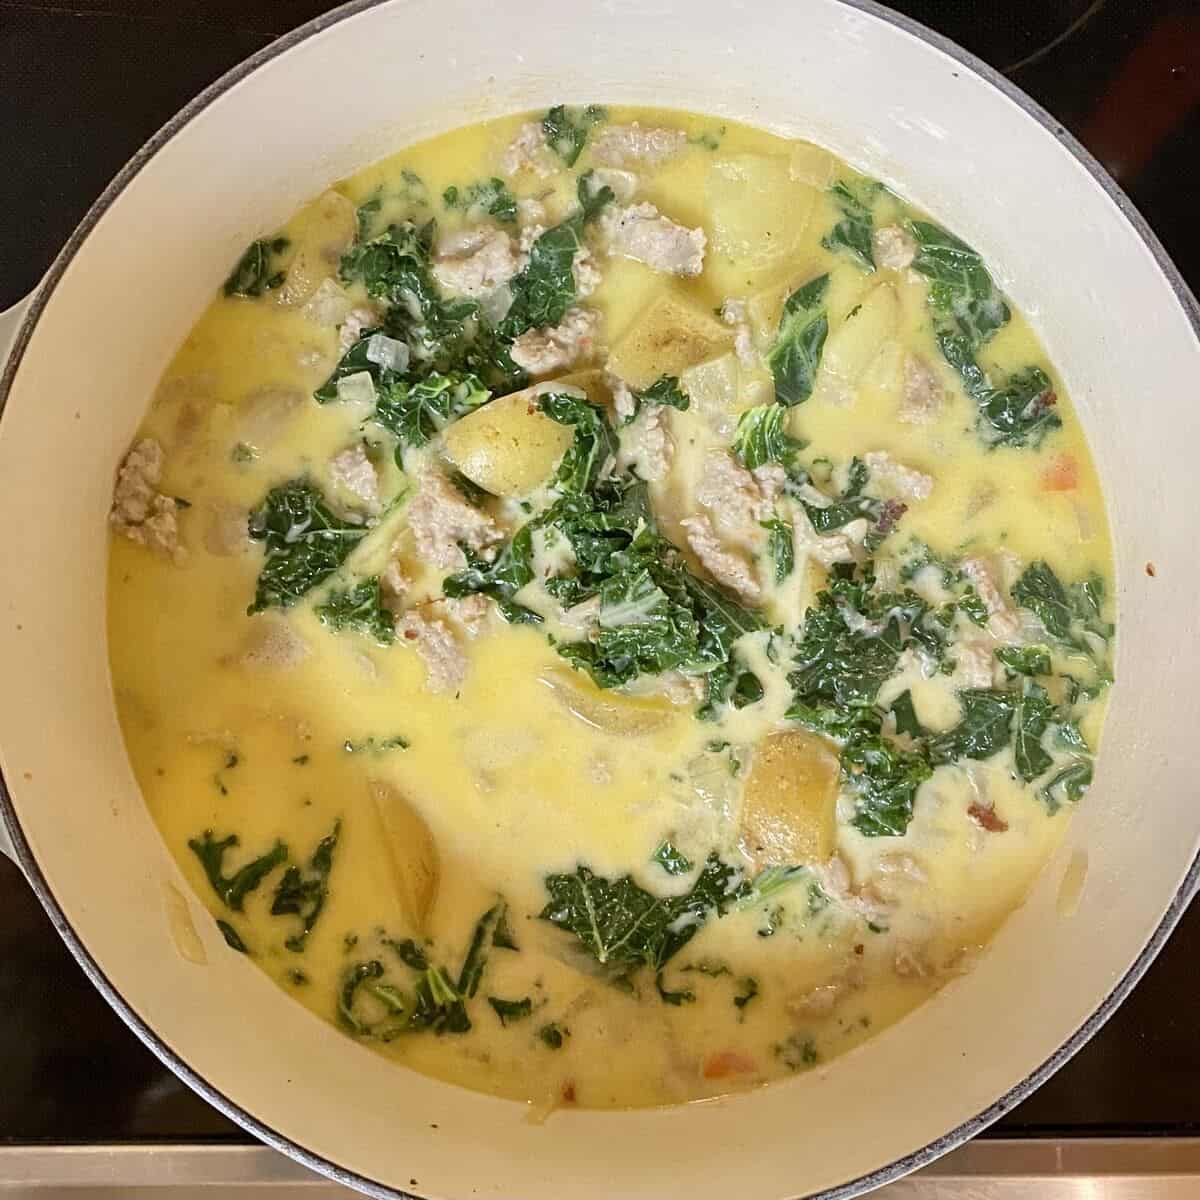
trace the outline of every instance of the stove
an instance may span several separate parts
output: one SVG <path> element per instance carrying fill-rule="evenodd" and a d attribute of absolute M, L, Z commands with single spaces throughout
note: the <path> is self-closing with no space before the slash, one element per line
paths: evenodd
<path fill-rule="evenodd" d="M 342 1192 L 264 1147 L 186 1088 L 142 1046 L 85 980 L 14 866 L 0 857 L 0 1196 L 46 1197 L 62 1189 L 90 1188 L 86 1193 L 189 1200 L 193 1192 L 311 1197 Z M 0 175 L 0 209 L 8 218 L 0 246 L 0 312 L 32 289 L 90 202 L 137 147 L 194 94 L 246 55 L 329 7 L 323 0 L 208 0 L 202 5 L 163 5 L 154 0 L 86 0 L 72 7 L 53 0 L 0 0 L 0 128 L 4 128 L 8 169 Z M 1200 911 L 1191 910 L 1126 1004 L 1062 1070 L 981 1137 L 920 1174 L 886 1189 L 887 1198 L 1200 1196 L 1200 1030 L 1194 1015 L 1195 962 L 1200 955 Z M 958 0 L 908 0 L 895 6 L 983 57 L 1039 100 L 1111 170 L 1158 234 L 1195 291 L 1200 291 L 1200 224 L 1188 180 L 1200 153 L 1200 5 L 1194 0 L 1011 0 L 967 5 Z"/>

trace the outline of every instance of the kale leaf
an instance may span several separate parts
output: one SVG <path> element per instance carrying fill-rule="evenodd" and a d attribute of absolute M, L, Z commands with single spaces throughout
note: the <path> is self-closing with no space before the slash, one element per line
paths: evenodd
<path fill-rule="evenodd" d="M 722 861 L 715 852 L 709 856 L 694 886 L 684 896 L 658 897 L 643 889 L 629 875 L 609 881 L 580 864 L 573 873 L 549 875 L 544 882 L 551 898 L 539 917 L 570 933 L 603 965 L 636 968 L 645 964 L 657 974 L 672 957 L 687 944 L 702 924 L 714 914 L 722 916 L 734 901 L 743 882 L 740 871 Z"/>
<path fill-rule="evenodd" d="M 521 1020 L 531 1015 L 532 1011 L 532 999 L 528 997 L 513 1001 L 489 995 L 486 1000 L 496 1013 L 503 1027 L 507 1027 L 510 1022 Z"/>
<path fill-rule="evenodd" d="M 565 1038 L 570 1035 L 569 1029 L 555 1022 L 550 1022 L 539 1028 L 537 1036 L 549 1049 L 559 1049 L 563 1046 Z"/>
<path fill-rule="evenodd" d="M 1064 802 L 1077 803 L 1087 791 L 1093 779 L 1093 763 L 1086 759 L 1077 759 L 1072 761 L 1052 777 L 1046 785 L 1039 789 L 1038 796 L 1045 806 L 1050 815 L 1056 814 Z"/>
<path fill-rule="evenodd" d="M 224 296 L 258 297 L 265 291 L 274 289 L 283 284 L 287 271 L 279 269 L 278 258 L 288 249 L 290 242 L 286 237 L 277 236 L 271 239 L 257 239 L 250 244 L 223 285 Z"/>
<path fill-rule="evenodd" d="M 921 783 L 930 777 L 932 770 L 928 759 L 922 751 L 903 751 L 879 736 L 863 732 L 855 732 L 844 747 L 841 756 L 842 779 L 855 802 L 854 826 L 866 836 L 903 836 L 912 818 L 916 793 Z"/>
<path fill-rule="evenodd" d="M 980 760 L 993 756 L 1009 744 L 1018 698 L 1014 693 L 998 691 L 993 689 L 964 689 L 959 691 L 958 696 L 962 709 L 962 716 L 959 722 L 949 730 L 930 739 L 928 748 L 934 763 L 948 763 L 964 758 Z"/>
<path fill-rule="evenodd" d="M 409 1005 L 402 993 L 384 979 L 384 967 L 377 959 L 355 963 L 344 971 L 338 994 L 338 1015 L 341 1022 L 350 1032 L 362 1037 L 376 1037 L 387 1042 L 404 1030 L 403 1023 L 392 1018 L 401 1018 L 407 1013 Z M 383 1015 L 374 1020 L 368 1020 L 357 1000 L 362 993 L 370 995 Z"/>
<path fill-rule="evenodd" d="M 798 289 L 786 301 L 775 342 L 766 359 L 774 377 L 777 402 L 790 407 L 802 403 L 811 396 L 828 331 L 828 321 L 823 303 L 830 276 L 824 273 Z"/>
<path fill-rule="evenodd" d="M 364 526 L 339 519 L 328 507 L 321 492 L 306 480 L 297 479 L 271 489 L 261 506 L 250 515 L 248 529 L 251 538 L 265 543 L 266 555 L 257 583 L 255 599 L 247 610 L 250 615 L 272 606 L 289 607 L 336 571 L 367 531 Z"/>
<path fill-rule="evenodd" d="M 733 453 L 748 470 L 770 463 L 776 463 L 787 469 L 793 468 L 798 454 L 806 445 L 805 441 L 792 437 L 786 430 L 788 409 L 781 403 L 772 403 L 752 407 L 744 411 L 739 418 L 732 444 Z"/>
<path fill-rule="evenodd" d="M 905 689 L 892 703 L 889 710 L 894 718 L 896 732 L 918 740 L 925 737 L 927 732 L 917 716 L 914 703 L 910 689 Z"/>
<path fill-rule="evenodd" d="M 838 180 L 829 190 L 830 195 L 842 214 L 842 218 L 822 240 L 822 246 L 829 250 L 846 252 L 868 271 L 875 269 L 872 246 L 873 224 L 871 209 L 871 201 L 881 185 L 872 181 L 853 184 Z"/>
<path fill-rule="evenodd" d="M 277 840 L 272 849 L 241 867 L 230 876 L 224 875 L 224 859 L 227 852 L 240 844 L 238 835 L 232 834 L 218 840 L 211 829 L 206 829 L 199 838 L 189 839 L 188 846 L 197 856 L 213 889 L 228 908 L 239 912 L 243 910 L 245 896 L 256 889 L 275 868 L 285 862 L 288 856 L 288 846 L 281 840 Z"/>
<path fill-rule="evenodd" d="M 443 203 L 447 209 L 464 211 L 469 217 L 491 216 L 504 223 L 516 223 L 518 212 L 516 200 L 502 179 L 494 177 L 484 181 L 478 182 L 462 188 L 452 185 L 446 188 L 443 194 Z"/>
<path fill-rule="evenodd" d="M 602 472 L 615 459 L 619 446 L 617 436 L 609 421 L 605 410 L 580 397 L 565 393 L 546 393 L 539 398 L 539 406 L 544 413 L 559 424 L 573 426 L 575 430 L 573 442 L 562 457 L 555 476 L 555 485 L 561 493 L 576 495 L 592 491 Z"/>
<path fill-rule="evenodd" d="M 1053 761 L 1050 755 L 1043 747 L 1042 740 L 1055 715 L 1054 707 L 1050 702 L 1046 690 L 1031 679 L 1026 679 L 1016 707 L 1013 734 L 1014 759 L 1018 776 L 1025 782 L 1032 781 L 1049 769 Z"/>
<path fill-rule="evenodd" d="M 228 922 L 222 919 L 216 919 L 216 925 L 227 945 L 232 949 L 240 953 L 249 954 L 249 949 L 235 928 Z"/>
<path fill-rule="evenodd" d="M 377 331 L 373 328 L 363 331 L 359 339 L 348 348 L 342 356 L 329 377 L 313 394 L 318 403 L 324 404 L 335 401 L 339 398 L 338 383 L 341 379 L 364 372 L 370 375 L 377 388 L 391 374 L 383 367 L 366 356 L 372 337 Z"/>
<path fill-rule="evenodd" d="M 489 392 L 475 375 L 452 372 L 445 375 L 435 372 L 418 381 L 402 379 L 381 386 L 373 419 L 396 436 L 401 446 L 421 447 L 425 445 L 449 424 L 484 404 L 491 398 Z"/>
<path fill-rule="evenodd" d="M 542 129 L 548 145 L 563 161 L 568 168 L 574 166 L 582 151 L 593 126 L 607 120 L 607 112 L 602 106 L 592 104 L 582 109 L 569 108 L 563 105 L 556 105 L 549 110 L 542 121 Z"/>
<path fill-rule="evenodd" d="M 341 819 L 335 822 L 332 832 L 319 842 L 309 862 L 309 874 L 304 875 L 298 866 L 289 866 L 277 886 L 271 908 L 271 915 L 291 914 L 301 917 L 302 927 L 300 932 L 286 939 L 285 944 L 290 951 L 301 952 L 326 903 L 334 853 L 341 830 Z"/>
<path fill-rule="evenodd" d="M 683 389 L 677 376 L 663 375 L 647 388 L 641 390 L 631 389 L 634 409 L 624 419 L 622 424 L 630 424 L 646 406 L 669 406 L 685 412 L 690 406 L 690 398 Z"/>
<path fill-rule="evenodd" d="M 530 522 L 521 528 L 500 550 L 490 563 L 472 552 L 464 550 L 468 565 L 464 570 L 445 578 L 442 590 L 447 597 L 458 598 L 474 594 L 484 594 L 495 600 L 502 614 L 512 623 L 529 623 L 541 620 L 536 614 L 514 601 L 514 595 L 534 578 L 533 561 L 533 541 L 534 523 Z"/>
<path fill-rule="evenodd" d="M 660 865 L 663 870 L 672 875 L 687 875 L 693 868 L 693 864 L 668 838 L 659 845 L 652 856 L 652 860 Z"/>
<path fill-rule="evenodd" d="M 314 610 L 321 623 L 338 632 L 349 630 L 364 633 L 383 645 L 391 644 L 395 636 L 394 616 L 383 604 L 381 581 L 378 576 L 371 576 L 346 589 L 334 588 Z"/>
<path fill-rule="evenodd" d="M 783 583 L 792 573 L 795 567 L 794 530 L 791 524 L 778 518 L 761 522 L 761 526 L 768 531 L 768 553 L 774 564 L 774 577 L 777 584 Z"/>

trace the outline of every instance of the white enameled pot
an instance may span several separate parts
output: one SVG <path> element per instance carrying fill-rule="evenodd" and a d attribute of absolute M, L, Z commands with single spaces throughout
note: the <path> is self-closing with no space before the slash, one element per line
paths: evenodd
<path fill-rule="evenodd" d="M 191 1085 L 261 1138 L 344 1182 L 378 1194 L 583 1200 L 852 1195 L 927 1162 L 1001 1115 L 1082 1044 L 1135 983 L 1196 887 L 1200 766 L 1191 759 L 1200 675 L 1195 610 L 1200 578 L 1191 526 L 1200 505 L 1200 355 L 1195 304 L 1156 240 L 1122 194 L 1060 126 L 993 72 L 935 35 L 870 4 L 840 0 L 741 3 L 736 0 L 619 0 L 555 6 L 524 0 L 482 6 L 470 0 L 360 0 L 291 34 L 230 73 L 180 113 L 115 179 L 59 256 L 20 329 L 0 390 L 0 500 L 5 553 L 0 608 L 0 762 L 5 786 L 0 808 L 20 864 L 83 968 L 138 1034 Z M 914 1014 L 826 1069 L 731 1099 L 651 1112 L 566 1111 L 533 1125 L 520 1105 L 457 1089 L 395 1066 L 312 1017 L 241 956 L 229 954 L 184 883 L 140 800 L 116 722 L 105 647 L 106 516 L 115 467 L 145 409 L 156 379 L 248 239 L 274 227 L 323 186 L 405 143 L 476 119 L 564 100 L 665 105 L 711 112 L 820 142 L 938 216 L 981 250 L 1039 333 L 1078 405 L 1104 482 L 1116 544 L 1121 620 L 1116 687 L 1096 780 L 1056 860 L 974 970 Z M 1077 906 L 1059 904 L 1065 870 L 1084 855 L 1088 869 Z M 204 955 L 179 953 L 178 905 L 190 907 Z"/>

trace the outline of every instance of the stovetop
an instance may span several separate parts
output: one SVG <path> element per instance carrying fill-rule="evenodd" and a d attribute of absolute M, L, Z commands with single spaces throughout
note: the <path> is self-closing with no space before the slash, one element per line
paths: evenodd
<path fill-rule="evenodd" d="M 32 288 L 93 198 L 137 147 L 182 104 L 237 61 L 331 5 L 320 0 L 207 0 L 201 5 L 164 5 L 158 0 L 0 0 L 0 129 L 4 130 L 5 170 L 0 173 L 0 311 Z M 1195 290 L 1200 291 L 1200 231 L 1190 179 L 1200 152 L 1200 5 L 1194 0 L 1006 0 L 968 5 L 959 0 L 908 0 L 894 6 L 953 38 L 1003 71 L 1049 109 L 1108 166 L 1144 213 Z M 0 857 L 0 1146 L 41 1142 L 251 1142 L 251 1138 L 180 1083 L 139 1043 L 85 980 L 12 863 Z M 1195 962 L 1200 954 L 1200 912 L 1193 908 L 1127 1003 L 1070 1063 L 984 1136 L 1039 1138 L 1200 1133 L 1200 1028 L 1194 1014 Z"/>

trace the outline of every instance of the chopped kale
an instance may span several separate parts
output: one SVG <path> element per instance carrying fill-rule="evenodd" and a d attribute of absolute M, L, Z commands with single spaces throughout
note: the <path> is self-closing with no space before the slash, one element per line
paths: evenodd
<path fill-rule="evenodd" d="M 775 1055 L 791 1070 L 809 1069 L 818 1063 L 819 1057 L 815 1042 L 811 1037 L 793 1034 L 784 1041 L 774 1046 Z"/>
<path fill-rule="evenodd" d="M 597 124 L 607 120 L 607 112 L 603 107 L 593 104 L 580 109 L 557 105 L 551 108 L 542 120 L 542 129 L 548 145 L 563 161 L 566 166 L 571 167 L 575 165 L 585 145 L 591 129 Z"/>
<path fill-rule="evenodd" d="M 907 689 L 891 703 L 890 710 L 895 720 L 896 732 L 917 739 L 924 737 L 927 733 L 917 716 L 911 690 Z"/>
<path fill-rule="evenodd" d="M 1015 694 L 991 689 L 963 689 L 958 694 L 963 714 L 959 723 L 949 730 L 930 739 L 929 748 L 934 763 L 952 762 L 964 758 L 981 760 L 993 756 L 1009 744 L 1018 698 Z"/>
<path fill-rule="evenodd" d="M 690 397 L 684 391 L 677 376 L 663 375 L 647 388 L 641 390 L 631 389 L 631 394 L 633 401 L 633 411 L 625 417 L 622 424 L 630 424 L 646 406 L 669 406 L 685 412 L 690 406 Z"/>
<path fill-rule="evenodd" d="M 423 972 L 429 969 L 429 960 L 424 950 L 411 938 L 397 940 L 384 937 L 383 942 L 393 950 L 405 965 L 418 972 Z"/>
<path fill-rule="evenodd" d="M 188 846 L 198 857 L 209 881 L 226 906 L 235 911 L 242 911 L 245 896 L 258 887 L 268 874 L 288 859 L 288 847 L 278 839 L 272 849 L 238 869 L 232 876 L 224 876 L 224 859 L 227 851 L 241 844 L 238 837 L 233 833 L 222 839 L 215 839 L 211 829 L 205 829 L 200 838 L 189 839 Z"/>
<path fill-rule="evenodd" d="M 546 393 L 539 398 L 539 406 L 544 413 L 559 424 L 574 426 L 575 432 L 572 444 L 563 455 L 555 476 L 555 486 L 561 493 L 578 495 L 593 490 L 606 466 L 617 454 L 620 445 L 604 410 L 577 396 L 565 393 Z"/>
<path fill-rule="evenodd" d="M 301 952 L 326 903 L 334 853 L 341 830 L 341 819 L 335 822 L 332 832 L 319 842 L 310 860 L 307 875 L 294 865 L 288 867 L 276 888 L 271 909 L 271 915 L 295 915 L 301 918 L 301 930 L 286 939 L 285 946 L 293 952 Z"/>
<path fill-rule="evenodd" d="M 470 216 L 491 216 L 504 223 L 516 223 L 518 211 L 516 200 L 502 179 L 495 177 L 460 188 L 452 185 L 444 190 L 443 199 L 446 208 L 463 210 Z"/>
<path fill-rule="evenodd" d="M 408 1001 L 394 986 L 384 980 L 384 967 L 377 959 L 354 964 L 344 972 L 338 994 L 338 1017 L 348 1031 L 359 1036 L 390 1040 L 405 1029 L 403 1018 L 409 1011 Z M 372 1021 L 363 1013 L 359 998 L 362 993 L 371 996 L 380 1015 Z"/>
<path fill-rule="evenodd" d="M 795 567 L 794 532 L 792 524 L 776 518 L 761 522 L 762 527 L 768 531 L 768 553 L 774 565 L 774 576 L 776 584 L 782 584 L 792 573 Z"/>
<path fill-rule="evenodd" d="M 775 343 L 768 355 L 767 361 L 775 380 L 776 400 L 789 407 L 804 402 L 811 395 L 828 331 L 828 321 L 824 306 L 824 299 L 830 277 L 826 274 L 814 279 L 792 293 L 785 304 Z"/>
<path fill-rule="evenodd" d="M 395 637 L 394 616 L 383 604 L 381 581 L 377 575 L 362 580 L 349 589 L 336 588 L 331 590 L 324 600 L 314 610 L 321 622 L 337 632 L 349 630 L 369 635 L 382 645 L 390 644 Z"/>
<path fill-rule="evenodd" d="M 713 913 L 720 917 L 731 906 L 742 883 L 740 872 L 711 853 L 693 887 L 684 896 L 658 897 L 644 890 L 628 875 L 612 881 L 596 875 L 582 864 L 572 873 L 547 876 L 545 883 L 551 898 L 539 917 L 574 935 L 599 963 L 616 967 L 648 966 L 657 974 L 673 956 L 687 944 L 698 929 Z"/>
<path fill-rule="evenodd" d="M 502 899 L 486 911 L 477 921 L 468 950 L 459 974 L 457 989 L 464 998 L 474 998 L 488 960 L 488 946 L 494 943 L 494 933 L 507 908 L 507 904 Z"/>
<path fill-rule="evenodd" d="M 215 923 L 227 945 L 232 949 L 240 953 L 249 954 L 248 947 L 232 924 L 222 919 L 217 919 Z"/>
<path fill-rule="evenodd" d="M 223 286 L 224 296 L 258 297 L 265 291 L 274 289 L 282 285 L 286 277 L 286 271 L 279 268 L 279 258 L 291 245 L 286 237 L 278 236 L 271 239 L 259 239 L 252 242 L 245 251 Z"/>
<path fill-rule="evenodd" d="M 1031 679 L 1026 679 L 1016 706 L 1013 736 L 1014 760 L 1018 776 L 1027 783 L 1041 775 L 1051 767 L 1053 760 L 1042 744 L 1043 738 L 1055 715 L 1054 708 L 1045 689 Z"/>
<path fill-rule="evenodd" d="M 397 380 L 381 388 L 373 419 L 394 435 L 401 446 L 422 447 L 453 422 L 484 404 L 491 398 L 490 393 L 475 375 L 452 372 L 445 375 L 435 372 L 418 381 Z"/>
<path fill-rule="evenodd" d="M 1050 815 L 1056 814 L 1064 802 L 1077 803 L 1085 793 L 1092 782 L 1093 772 L 1093 763 L 1089 760 L 1077 758 L 1057 772 L 1037 793 Z"/>
<path fill-rule="evenodd" d="M 492 945 L 497 948 L 506 949 L 512 951 L 518 951 L 518 946 L 508 918 L 508 906 L 504 903 L 496 920 L 492 935 Z"/>
<path fill-rule="evenodd" d="M 866 836 L 903 836 L 912 818 L 916 793 L 920 785 L 933 773 L 924 752 L 902 750 L 881 737 L 864 732 L 855 732 L 843 747 L 841 758 L 842 778 L 855 803 L 854 826 Z"/>
<path fill-rule="evenodd" d="M 389 376 L 384 367 L 368 358 L 367 354 L 371 339 L 377 330 L 373 328 L 364 331 L 359 338 L 342 355 L 328 379 L 313 394 L 316 402 L 323 404 L 339 400 L 338 384 L 339 380 L 366 372 L 370 376 L 376 388 Z"/>
<path fill-rule="evenodd" d="M 271 489 L 260 507 L 251 513 L 248 525 L 249 537 L 265 544 L 266 555 L 257 582 L 255 599 L 247 610 L 251 615 L 272 606 L 289 607 L 335 572 L 366 533 L 365 526 L 342 520 L 331 511 L 319 490 L 305 480 L 297 479 Z"/>
<path fill-rule="evenodd" d="M 554 1021 L 541 1026 L 538 1030 L 537 1035 L 544 1045 L 551 1049 L 561 1049 L 566 1037 L 570 1035 L 570 1030 Z"/>
<path fill-rule="evenodd" d="M 410 1030 L 431 1030 L 437 1034 L 450 1033 L 459 1034 L 469 1032 L 471 1025 L 461 990 L 453 985 L 443 969 L 439 967 L 430 967 L 416 985 L 414 1008 L 408 1024 Z"/>
<path fill-rule="evenodd" d="M 881 186 L 871 180 L 853 184 L 838 180 L 829 190 L 829 194 L 842 214 L 842 218 L 822 240 L 822 245 L 828 250 L 846 252 L 868 271 L 875 269 L 872 246 L 873 226 L 871 202 Z"/>
<path fill-rule="evenodd" d="M 807 444 L 803 441 L 793 437 L 787 432 L 788 410 L 782 403 L 772 403 L 752 407 L 744 411 L 739 418 L 732 444 L 733 453 L 746 468 L 752 469 L 775 462 L 787 469 L 793 468 L 798 454 Z"/>
<path fill-rule="evenodd" d="M 496 1013 L 503 1027 L 507 1027 L 510 1023 L 524 1019 L 532 1014 L 532 999 L 528 997 L 513 1001 L 489 995 L 486 1000 Z"/>
<path fill-rule="evenodd" d="M 501 549 L 491 563 L 472 552 L 464 551 L 468 565 L 464 570 L 446 578 L 443 583 L 444 594 L 452 599 L 474 594 L 487 595 L 494 599 L 506 619 L 515 624 L 540 620 L 537 615 L 512 600 L 516 593 L 533 579 L 533 523 L 522 527 Z"/>
<path fill-rule="evenodd" d="M 983 629 L 987 626 L 989 616 L 986 604 L 972 586 L 968 585 L 957 601 L 959 607 L 972 623 Z"/>
<path fill-rule="evenodd" d="M 655 986 L 660 998 L 663 1003 L 678 1007 L 695 1001 L 695 994 L 689 989 L 673 990 L 665 987 L 663 972 L 659 970 L 655 976 Z"/>
<path fill-rule="evenodd" d="M 739 990 L 732 1000 L 737 1010 L 744 1010 L 747 1005 L 759 995 L 759 985 L 753 977 L 745 977 L 739 981 L 738 986 Z"/>
<path fill-rule="evenodd" d="M 651 859 L 670 875 L 686 875 L 694 868 L 692 863 L 669 839 L 663 841 L 654 852 Z"/>

